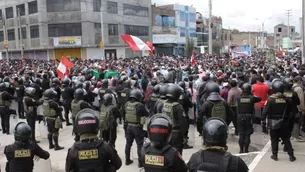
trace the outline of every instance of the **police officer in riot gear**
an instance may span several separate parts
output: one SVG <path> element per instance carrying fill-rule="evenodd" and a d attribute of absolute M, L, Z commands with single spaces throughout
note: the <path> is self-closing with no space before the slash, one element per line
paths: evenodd
<path fill-rule="evenodd" d="M 84 101 L 88 102 L 92 107 L 93 105 L 94 100 L 97 95 L 97 94 L 92 91 L 91 88 L 92 85 L 90 81 L 85 81 L 84 84 L 84 89 L 85 89 L 87 93 L 84 97 Z"/>
<path fill-rule="evenodd" d="M 148 137 L 151 142 L 145 144 L 142 148 L 141 155 L 141 159 L 144 164 L 144 168 L 146 172 L 162 172 L 166 171 L 179 172 L 187 172 L 187 167 L 185 163 L 182 158 L 181 154 L 174 148 L 169 144 L 172 132 L 172 125 L 171 121 L 167 115 L 163 114 L 155 114 L 149 121 L 147 127 Z"/>
<path fill-rule="evenodd" d="M 98 138 L 99 124 L 98 114 L 94 110 L 90 109 L 82 109 L 76 116 L 76 121 L 75 119 L 76 127 L 76 132 L 80 134 L 80 141 L 76 142 L 69 150 L 67 155 L 65 171 L 68 172 L 75 171 L 79 172 L 83 171 L 87 171 L 114 172 L 120 168 L 122 164 L 120 157 L 118 155 L 116 150 L 106 142 Z"/>
<path fill-rule="evenodd" d="M 245 162 L 239 157 L 233 155 L 227 152 L 227 146 L 228 128 L 225 121 L 220 118 L 211 117 L 213 118 L 208 119 L 204 125 L 203 130 L 203 139 L 205 147 L 204 149 L 197 152 L 193 154 L 188 162 L 188 166 L 189 172 L 206 171 L 220 172 L 224 171 L 231 172 L 235 171 L 242 172 L 248 172 L 248 168 Z"/>
<path fill-rule="evenodd" d="M 104 138 L 102 139 L 107 142 L 114 147 L 115 147 L 115 143 L 117 136 L 117 124 L 116 120 L 120 115 L 119 111 L 117 107 L 113 105 L 112 100 L 112 95 L 108 93 L 106 93 L 103 98 L 103 103 L 100 108 L 100 112 L 99 116 L 100 124 L 99 126 L 100 130 L 100 138 Z"/>
<path fill-rule="evenodd" d="M 123 82 L 123 88 L 124 86 L 123 90 L 122 90 L 118 92 L 119 106 L 120 115 L 119 120 L 120 120 L 120 124 L 122 123 L 123 111 L 124 108 L 126 103 L 127 103 L 130 93 L 131 89 L 130 86 L 130 82 L 129 80 L 125 80 L 127 81 Z"/>
<path fill-rule="evenodd" d="M 295 161 L 297 159 L 294 155 L 293 149 L 290 141 L 291 131 L 289 127 L 291 126 L 290 122 L 292 109 L 293 108 L 292 101 L 289 97 L 284 96 L 284 92 L 285 88 L 283 81 L 276 81 L 272 83 L 272 90 L 273 94 L 269 97 L 265 104 L 262 115 L 262 123 L 268 118 L 268 124 L 270 129 L 270 133 L 272 150 L 272 154 L 271 158 L 276 161 L 278 160 L 278 147 L 280 137 L 284 144 L 288 154 L 291 162 Z"/>
<path fill-rule="evenodd" d="M 108 80 L 107 79 L 103 79 L 102 82 L 102 86 L 98 93 L 99 93 L 101 104 L 103 100 L 103 96 L 107 93 L 109 92 L 108 87 Z"/>
<path fill-rule="evenodd" d="M 250 84 L 246 83 L 242 85 L 242 95 L 238 98 L 237 99 L 237 112 L 238 114 L 237 121 L 239 137 L 239 141 L 240 153 L 248 153 L 248 149 L 251 141 L 250 140 L 251 134 L 253 134 L 253 125 L 252 121 L 254 112 L 255 112 L 254 108 L 254 104 L 261 101 L 261 97 L 254 97 L 251 92 L 252 88 Z"/>
<path fill-rule="evenodd" d="M 154 114 L 154 107 L 156 103 L 160 97 L 159 92 L 161 85 L 155 85 L 153 88 L 153 93 L 149 96 L 148 107 L 149 110 L 151 114 Z"/>
<path fill-rule="evenodd" d="M 129 95 L 130 100 L 125 105 L 124 111 L 123 112 L 126 125 L 125 133 L 126 137 L 125 156 L 126 160 L 124 164 L 129 165 L 134 162 L 130 159 L 130 153 L 132 144 L 135 139 L 135 142 L 136 140 L 138 157 L 140 157 L 141 150 L 142 146 L 143 146 L 145 133 L 143 129 L 143 125 L 144 125 L 143 121 L 144 117 L 150 116 L 149 115 L 149 114 L 146 110 L 144 104 L 141 103 L 143 96 L 140 90 L 138 89 L 133 89 L 130 93 L 130 97 Z M 138 167 L 142 167 L 143 165 L 140 159 L 139 158 Z"/>
<path fill-rule="evenodd" d="M 23 79 L 22 78 L 18 78 L 16 89 L 17 98 L 18 108 L 18 114 L 20 119 L 25 119 L 24 113 L 23 100 L 25 87 L 23 83 Z"/>
<path fill-rule="evenodd" d="M 208 82 L 206 85 L 206 92 L 205 92 L 208 96 L 206 100 L 202 105 L 200 110 L 198 114 L 197 123 L 197 130 L 201 135 L 203 125 L 206 120 L 211 117 L 218 117 L 222 119 L 227 122 L 229 121 L 230 117 L 231 117 L 235 114 L 231 108 L 225 100 L 219 95 L 220 91 L 220 89 L 218 85 L 214 82 Z"/>
<path fill-rule="evenodd" d="M 167 99 L 166 94 L 167 94 L 166 90 L 167 92 L 167 87 L 171 84 L 165 84 L 161 86 L 159 90 L 159 95 L 160 97 L 157 101 L 154 106 L 154 111 L 153 111 L 154 113 L 152 114 L 161 113 L 162 113 L 162 111 L 164 103 Z"/>
<path fill-rule="evenodd" d="M 71 103 L 72 120 L 73 122 L 73 132 L 75 135 L 75 141 L 79 141 L 79 134 L 76 132 L 75 127 L 76 127 L 75 120 L 77 113 L 83 109 L 87 108 L 92 109 L 94 109 L 89 103 L 83 100 L 85 92 L 84 91 L 82 88 L 79 88 L 75 90 L 74 95 L 74 99 Z"/>
<path fill-rule="evenodd" d="M 74 89 L 70 86 L 71 84 L 71 80 L 69 78 L 65 78 L 64 80 L 63 78 L 62 85 L 61 94 L 62 102 L 64 109 L 65 114 L 64 114 L 66 122 L 66 126 L 72 125 L 69 121 L 69 113 L 71 110 L 71 103 L 74 98 Z"/>
<path fill-rule="evenodd" d="M 60 103 L 61 97 L 61 93 L 60 84 L 60 80 L 58 78 L 54 78 L 52 79 L 51 88 L 53 88 L 57 93 L 56 99 L 55 97 L 56 102 L 59 102 L 60 104 L 61 105 L 62 105 L 61 102 Z M 61 113 L 59 117 L 60 117 L 60 118 L 63 122 L 66 121 L 63 117 Z"/>
<path fill-rule="evenodd" d="M 186 131 L 187 127 L 187 122 L 185 117 L 184 116 L 184 111 L 182 105 L 178 103 L 179 97 L 180 97 L 182 92 L 180 87 L 176 84 L 172 84 L 167 87 L 167 92 L 166 96 L 169 100 L 165 101 L 162 109 L 162 113 L 168 115 L 173 122 L 173 130 L 172 137 L 170 143 L 173 147 L 175 147 L 182 155 L 183 143 L 183 135 Z"/>
<path fill-rule="evenodd" d="M 57 97 L 57 92 L 52 89 L 47 89 L 44 93 L 45 101 L 44 99 L 43 106 L 43 111 L 44 115 L 46 118 L 48 133 L 49 149 L 60 150 L 65 148 L 60 146 L 59 147 L 58 140 L 59 134 L 59 130 L 62 126 L 61 121 L 59 118 L 59 116 L 63 110 L 55 100 Z M 55 144 L 54 146 L 53 141 L 53 139 Z"/>
<path fill-rule="evenodd" d="M 6 89 L 6 91 L 12 95 L 13 96 L 15 92 L 15 89 L 12 83 L 11 82 L 9 77 L 5 77 L 3 80 L 4 84 L 5 83 L 7 91 Z"/>
<path fill-rule="evenodd" d="M 10 111 L 9 106 L 10 108 L 11 103 L 14 98 L 8 91 L 7 93 L 7 88 L 5 83 L 0 83 L 0 110 L 1 120 L 1 124 L 3 131 L 2 129 L 3 134 L 10 134 Z"/>
<path fill-rule="evenodd" d="M 4 150 L 4 154 L 5 154 L 8 162 L 6 164 L 6 172 L 32 172 L 33 170 L 34 164 L 33 160 L 35 156 L 39 157 L 40 158 L 47 159 L 51 156 L 50 155 L 47 151 L 43 150 L 41 147 L 31 140 L 32 138 L 31 133 L 32 135 L 32 131 L 30 126 L 23 122 L 21 122 L 16 125 L 14 132 L 15 141 L 12 145 L 7 145 Z"/>
<path fill-rule="evenodd" d="M 32 131 L 32 139 L 38 143 L 35 138 L 35 123 L 37 115 L 37 108 L 40 104 L 41 106 L 43 102 L 35 99 L 37 94 L 36 91 L 36 89 L 32 87 L 27 87 L 25 90 L 25 95 L 23 99 L 24 108 L 28 125 L 31 127 Z"/>

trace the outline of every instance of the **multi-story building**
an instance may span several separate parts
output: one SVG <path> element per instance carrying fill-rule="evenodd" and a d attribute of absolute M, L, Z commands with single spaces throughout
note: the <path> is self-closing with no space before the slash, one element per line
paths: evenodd
<path fill-rule="evenodd" d="M 0 1 L 0 13 L 1 17 L 0 32 L 0 51 L 5 52 L 6 41 L 4 37 L 7 35 L 9 58 L 21 58 L 20 48 L 24 48 L 24 58 L 48 59 L 59 58 L 63 56 L 78 58 L 87 58 L 100 59 L 103 57 L 127 57 L 139 55 L 142 53 L 135 53 L 125 44 L 120 35 L 125 33 L 137 36 L 146 41 L 151 40 L 151 0 L 89 0 L 32 0 L 9 0 L 4 1 Z M 19 40 L 19 29 L 21 27 L 22 43 Z M 105 47 L 105 55 L 99 46 Z M 103 17 L 103 26 L 101 23 L 101 14 Z M 101 43 L 102 39 L 102 34 L 105 41 Z M 21 14 L 18 18 L 18 10 Z M 19 18 L 21 24 L 19 26 Z M 7 30 L 7 34 L 3 31 Z M 103 29 L 103 34 L 100 33 Z"/>
<path fill-rule="evenodd" d="M 283 38 L 285 38 L 289 37 L 293 40 L 295 38 L 296 34 L 295 26 L 289 26 L 289 36 L 288 33 L 288 26 L 283 24 L 279 24 L 275 26 L 274 27 L 274 47 L 278 48 L 283 46 Z"/>
<path fill-rule="evenodd" d="M 157 53 L 159 54 L 180 55 L 185 55 L 185 46 L 187 39 L 192 39 L 196 41 L 196 9 L 192 7 L 176 4 L 170 4 L 172 5 L 156 6 L 152 6 L 152 12 L 153 34 L 153 43 Z"/>

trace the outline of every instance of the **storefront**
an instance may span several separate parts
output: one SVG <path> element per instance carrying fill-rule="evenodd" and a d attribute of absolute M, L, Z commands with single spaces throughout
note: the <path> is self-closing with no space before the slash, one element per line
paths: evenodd
<path fill-rule="evenodd" d="M 69 37 L 63 37 L 53 38 L 54 44 L 55 58 L 59 60 L 60 60 L 62 56 L 64 56 L 70 58 L 81 58 L 81 36 L 73 36 Z"/>

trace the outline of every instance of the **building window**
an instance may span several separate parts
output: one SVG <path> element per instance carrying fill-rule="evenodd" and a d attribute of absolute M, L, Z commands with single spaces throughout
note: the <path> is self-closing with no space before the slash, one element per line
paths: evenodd
<path fill-rule="evenodd" d="M 101 23 L 94 23 L 94 28 L 97 29 L 101 29 Z"/>
<path fill-rule="evenodd" d="M 80 11 L 81 9 L 81 7 L 80 0 L 47 0 L 47 12 L 59 12 L 76 11 Z"/>
<path fill-rule="evenodd" d="M 93 11 L 98 12 L 100 12 L 101 6 L 101 0 L 93 0 Z"/>
<path fill-rule="evenodd" d="M 192 23 L 196 23 L 196 14 L 192 13 L 189 13 L 190 21 Z"/>
<path fill-rule="evenodd" d="M 20 12 L 20 16 L 24 16 L 25 14 L 25 5 L 23 4 L 19 4 L 21 5 L 17 5 L 16 8 L 16 16 L 18 16 L 18 9 Z"/>
<path fill-rule="evenodd" d="M 123 14 L 126 15 L 136 16 L 143 17 L 148 17 L 148 8 L 146 7 L 136 6 L 127 4 L 123 4 Z"/>
<path fill-rule="evenodd" d="M 227 40 L 227 34 L 225 34 L 225 40 Z"/>
<path fill-rule="evenodd" d="M 107 1 L 107 11 L 108 13 L 117 14 L 118 13 L 118 9 L 117 2 L 115 2 Z"/>
<path fill-rule="evenodd" d="M 291 28 L 291 33 L 294 33 L 294 28 Z"/>
<path fill-rule="evenodd" d="M 282 28 L 278 28 L 278 32 L 282 32 Z"/>
<path fill-rule="evenodd" d="M 29 14 L 33 14 L 38 12 L 37 3 L 37 1 L 31 1 L 33 2 L 29 2 L 28 5 L 29 10 Z"/>
<path fill-rule="evenodd" d="M 9 19 L 14 17 L 13 11 L 13 7 L 8 7 L 10 8 L 6 8 L 5 11 L 6 15 L 6 19 Z"/>
<path fill-rule="evenodd" d="M 1 21 L 3 16 L 2 15 L 2 10 L 0 10 L 0 19 Z"/>
<path fill-rule="evenodd" d="M 82 34 L 82 28 L 81 23 L 70 23 L 68 24 L 49 24 L 48 27 L 49 33 L 49 37 L 53 37 L 70 36 L 81 36 Z"/>
<path fill-rule="evenodd" d="M 8 31 L 7 29 L 8 41 L 12 41 L 15 40 L 15 30 L 13 29 L 9 29 Z"/>
<path fill-rule="evenodd" d="M 118 36 L 118 24 L 108 24 L 108 35 L 111 36 Z"/>
<path fill-rule="evenodd" d="M 180 37 L 185 37 L 185 29 L 182 29 L 181 27 L 180 32 Z"/>
<path fill-rule="evenodd" d="M 2 31 L 0 31 L 0 42 L 3 42 L 4 40 L 4 32 Z"/>
<path fill-rule="evenodd" d="M 149 27 L 147 26 L 140 26 L 128 25 L 123 26 L 125 27 L 125 33 L 128 34 L 136 36 L 148 36 L 149 34 Z"/>
<path fill-rule="evenodd" d="M 30 37 L 33 38 L 39 38 L 39 26 L 37 25 L 33 26 L 30 26 Z"/>
<path fill-rule="evenodd" d="M 22 39 L 26 39 L 27 38 L 26 27 L 22 27 L 21 31 L 22 33 Z M 20 41 L 20 30 L 18 27 L 18 37 Z"/>
<path fill-rule="evenodd" d="M 185 21 L 185 12 L 182 12 L 181 10 L 180 15 L 180 21 Z"/>

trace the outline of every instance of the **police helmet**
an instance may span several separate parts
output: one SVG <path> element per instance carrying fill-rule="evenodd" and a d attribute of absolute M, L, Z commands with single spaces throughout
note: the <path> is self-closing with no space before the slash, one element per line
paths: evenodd
<path fill-rule="evenodd" d="M 153 78 L 151 82 L 151 85 L 154 86 L 158 84 L 157 80 L 154 78 Z"/>
<path fill-rule="evenodd" d="M 6 90 L 6 86 L 5 83 L 0 83 L 0 91 L 5 91 Z"/>
<path fill-rule="evenodd" d="M 77 100 L 81 100 L 85 94 L 84 90 L 81 88 L 79 88 L 75 90 L 74 95 L 75 99 Z"/>
<path fill-rule="evenodd" d="M 64 87 L 66 87 L 70 85 L 71 84 L 71 80 L 68 78 L 66 78 L 62 80 L 62 83 Z"/>
<path fill-rule="evenodd" d="M 178 84 L 184 91 L 186 87 L 186 85 L 184 81 L 180 81 L 179 83 L 178 81 Z"/>
<path fill-rule="evenodd" d="M 175 84 L 172 84 L 168 86 L 166 90 L 166 97 L 170 98 L 174 100 L 178 100 L 182 92 L 181 87 Z"/>
<path fill-rule="evenodd" d="M 85 90 L 89 90 L 91 86 L 91 82 L 89 81 L 85 81 L 84 84 L 84 88 Z"/>
<path fill-rule="evenodd" d="M 3 82 L 10 82 L 10 78 L 6 76 L 5 78 L 4 76 Z"/>
<path fill-rule="evenodd" d="M 293 83 L 292 79 L 288 78 L 284 78 L 283 81 L 284 86 L 286 90 L 291 90 L 291 89 L 293 85 Z"/>
<path fill-rule="evenodd" d="M 252 86 L 250 84 L 246 83 L 245 82 L 242 86 L 242 91 L 245 93 L 251 93 L 252 89 Z"/>
<path fill-rule="evenodd" d="M 38 77 L 35 81 L 35 82 L 37 85 L 41 85 L 42 84 L 42 80 L 39 78 Z"/>
<path fill-rule="evenodd" d="M 208 82 L 206 85 L 206 92 L 208 95 L 213 92 L 220 93 L 220 89 L 218 85 L 214 82 Z"/>
<path fill-rule="evenodd" d="M 161 86 L 159 85 L 155 85 L 153 89 L 153 93 L 158 94 L 159 94 L 159 91 Z"/>
<path fill-rule="evenodd" d="M 159 90 L 160 98 L 164 98 L 162 99 L 166 98 L 167 91 L 166 93 L 167 89 L 167 87 L 170 85 L 166 84 L 164 85 L 162 85 Z"/>
<path fill-rule="evenodd" d="M 134 89 L 132 90 L 131 90 L 129 98 L 134 98 L 138 101 L 141 101 L 143 97 L 142 92 L 138 89 Z"/>
<path fill-rule="evenodd" d="M 124 80 L 124 87 L 126 88 L 130 88 L 131 87 L 131 83 L 130 80 L 126 80 L 125 82 Z"/>
<path fill-rule="evenodd" d="M 276 81 L 272 83 L 272 92 L 275 93 L 283 93 L 285 88 L 284 85 L 285 84 L 281 81 L 280 80 Z"/>
<path fill-rule="evenodd" d="M 83 88 L 84 86 L 83 82 L 79 81 L 76 83 L 76 88 L 78 89 L 79 88 Z"/>
<path fill-rule="evenodd" d="M 171 138 L 172 128 L 172 123 L 170 119 L 167 115 L 163 114 L 159 113 L 161 114 L 156 114 L 152 117 L 149 119 L 147 127 L 148 135 L 148 137 L 151 142 L 151 146 L 159 149 L 166 145 L 167 145 Z"/>
<path fill-rule="evenodd" d="M 228 129 L 227 125 L 222 119 L 213 117 L 206 121 L 203 127 L 203 136 L 204 144 L 207 146 L 221 146 L 225 147 L 226 146 L 226 142 L 228 135 Z"/>
<path fill-rule="evenodd" d="M 108 93 L 106 93 L 103 97 L 104 102 L 108 104 L 111 103 L 112 103 L 112 95 Z"/>
<path fill-rule="evenodd" d="M 108 80 L 107 79 L 103 79 L 102 82 L 102 88 L 108 88 Z"/>
<path fill-rule="evenodd" d="M 53 78 L 52 81 L 52 86 L 59 86 L 60 84 L 60 80 L 57 78 Z"/>
<path fill-rule="evenodd" d="M 36 93 L 36 88 L 32 87 L 29 87 L 25 88 L 25 94 L 31 97 L 34 97 Z"/>
<path fill-rule="evenodd" d="M 99 126 L 99 121 L 98 116 L 96 112 L 97 111 L 91 110 L 93 109 L 86 108 L 77 113 L 75 121 L 76 125 L 76 132 L 81 135 L 81 134 L 90 133 L 94 134 L 98 134 Z"/>
<path fill-rule="evenodd" d="M 30 141 L 32 137 L 32 131 L 29 125 L 24 122 L 20 122 L 15 126 L 14 133 L 14 137 L 16 141 L 25 142 L 25 143 Z"/>
<path fill-rule="evenodd" d="M 43 94 L 44 96 L 45 97 L 49 99 L 52 99 L 56 97 L 57 96 L 57 92 L 51 88 L 46 90 L 45 90 Z"/>
<path fill-rule="evenodd" d="M 23 79 L 22 78 L 18 78 L 17 82 L 20 86 L 21 85 L 23 84 Z"/>

